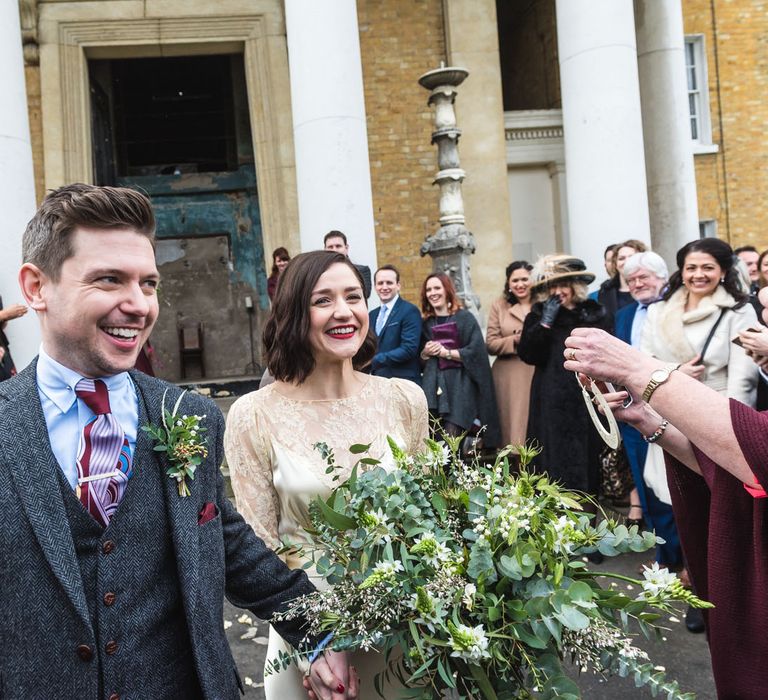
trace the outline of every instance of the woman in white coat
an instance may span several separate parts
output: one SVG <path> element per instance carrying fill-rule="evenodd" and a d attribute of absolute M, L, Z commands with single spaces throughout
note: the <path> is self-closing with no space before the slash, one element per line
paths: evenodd
<path fill-rule="evenodd" d="M 720 239 L 706 238 L 688 243 L 677 252 L 678 270 L 672 276 L 662 301 L 649 306 L 640 349 L 662 360 L 682 364 L 679 369 L 724 395 L 754 407 L 758 380 L 757 366 L 741 347 L 731 341 L 741 332 L 758 324 L 756 315 L 741 284 L 731 247 Z"/>

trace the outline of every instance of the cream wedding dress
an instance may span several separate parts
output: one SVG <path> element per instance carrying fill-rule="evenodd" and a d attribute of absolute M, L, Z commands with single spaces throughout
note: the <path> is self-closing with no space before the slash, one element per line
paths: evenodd
<path fill-rule="evenodd" d="M 349 453 L 350 445 L 371 443 L 369 454 L 391 465 L 391 456 L 386 439 L 388 435 L 409 452 L 421 452 L 428 429 L 426 397 L 420 387 L 407 380 L 368 376 L 362 389 L 354 396 L 336 400 L 294 400 L 281 395 L 274 384 L 240 398 L 229 411 L 225 439 L 226 455 L 238 510 L 269 547 L 278 548 L 282 541 L 297 542 L 304 537 L 303 527 L 308 521 L 308 505 L 316 495 L 327 496 L 334 486 L 333 474 L 325 474 L 327 466 L 314 444 L 323 441 L 334 451 L 337 464 L 341 467 L 340 480 L 347 478 L 359 456 Z M 305 700 L 306 692 L 302 685 L 302 672 L 294 664 L 286 670 L 265 678 L 266 700 Z M 353 654 L 353 663 L 361 680 L 359 698 L 376 698 L 373 677 L 384 668 L 383 656 L 372 652 L 366 653 Z M 271 627 L 267 660 L 277 659 L 279 650 L 290 649 Z M 305 562 L 295 556 L 283 556 L 290 568 L 299 568 Z M 385 697 L 395 698 L 398 692 L 391 687 Z M 315 576 L 312 582 L 321 587 L 325 582 Z"/>

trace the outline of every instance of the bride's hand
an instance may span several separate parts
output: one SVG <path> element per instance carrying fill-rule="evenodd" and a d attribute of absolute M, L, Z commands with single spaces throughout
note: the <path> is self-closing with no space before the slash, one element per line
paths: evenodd
<path fill-rule="evenodd" d="M 311 665 L 309 675 L 305 677 L 303 681 L 309 700 L 358 700 L 358 679 L 355 669 L 348 664 L 348 656 L 346 652 L 335 652 L 327 649 Z"/>

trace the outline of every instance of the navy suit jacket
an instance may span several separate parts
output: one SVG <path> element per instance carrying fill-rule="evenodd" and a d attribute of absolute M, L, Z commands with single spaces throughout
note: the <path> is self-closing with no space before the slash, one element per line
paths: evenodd
<path fill-rule="evenodd" d="M 390 378 L 395 377 L 408 379 L 420 384 L 421 371 L 418 357 L 422 323 L 421 315 L 417 307 L 401 298 L 399 298 L 389 313 L 378 340 L 377 352 L 372 361 L 372 374 Z M 380 307 L 370 312 L 370 326 L 375 330 Z"/>
<path fill-rule="evenodd" d="M 634 318 L 639 305 L 636 301 L 619 310 L 616 314 L 614 324 L 614 332 L 615 336 L 626 343 L 631 344 L 631 332 Z"/>

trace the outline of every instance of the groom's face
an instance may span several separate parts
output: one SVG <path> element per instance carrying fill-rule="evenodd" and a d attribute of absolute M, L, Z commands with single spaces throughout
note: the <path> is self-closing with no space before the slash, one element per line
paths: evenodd
<path fill-rule="evenodd" d="M 105 230 L 77 228 L 72 236 L 74 254 L 63 263 L 59 281 L 46 280 L 41 289 L 45 306 L 41 319 L 44 349 L 57 361 L 86 377 L 110 376 L 132 368 L 140 349 L 149 336 L 158 314 L 157 289 L 159 278 L 152 246 L 148 238 L 129 229 Z"/>

